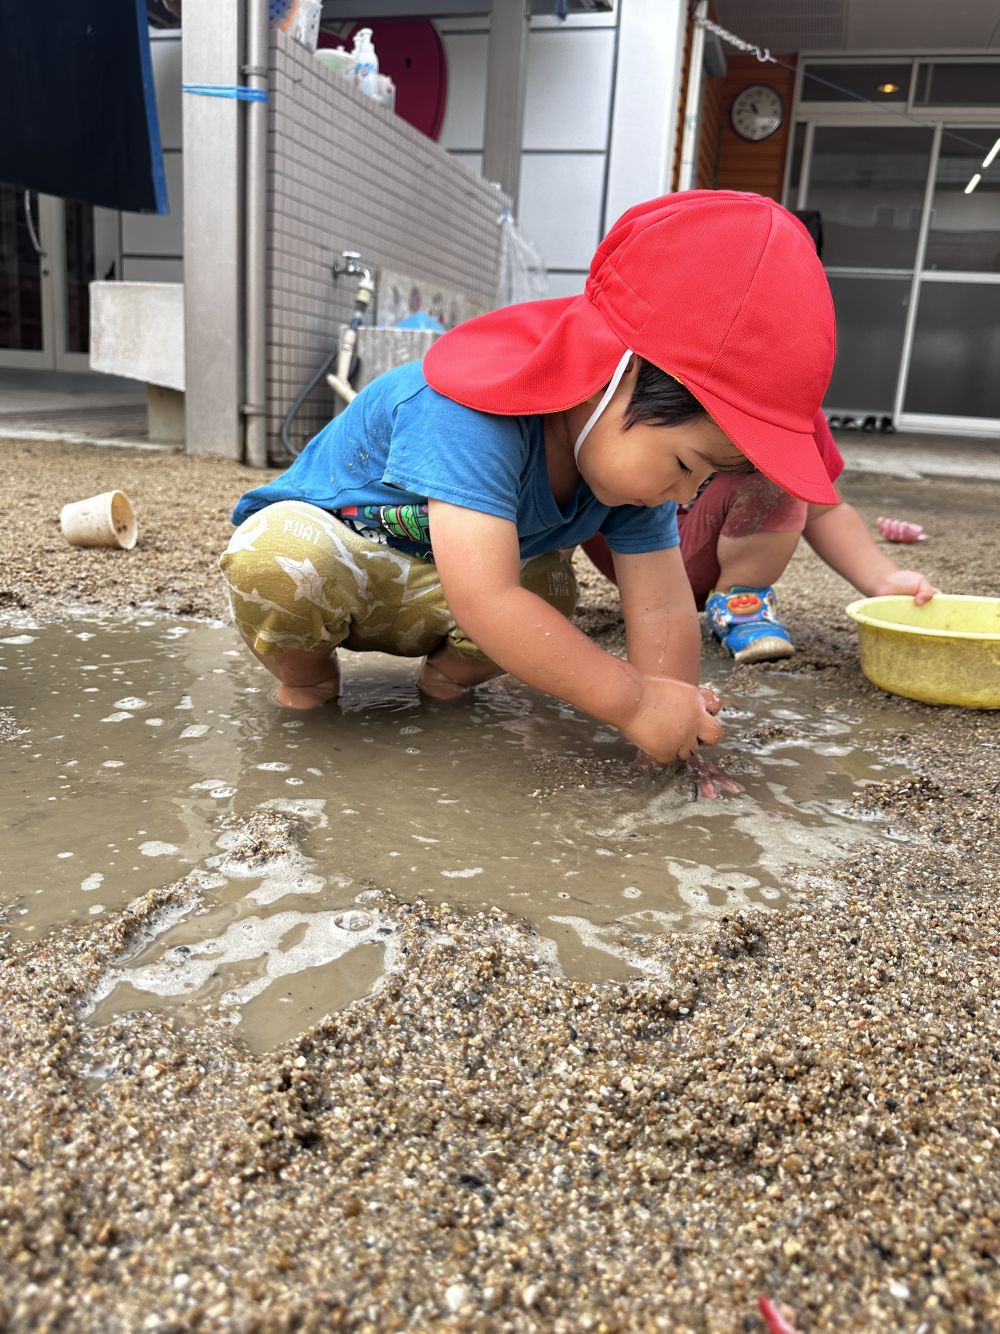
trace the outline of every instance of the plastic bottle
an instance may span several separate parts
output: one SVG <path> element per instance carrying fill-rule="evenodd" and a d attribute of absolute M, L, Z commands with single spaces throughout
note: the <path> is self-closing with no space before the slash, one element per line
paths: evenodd
<path fill-rule="evenodd" d="M 375 96 L 377 92 L 377 78 L 379 70 L 378 58 L 372 40 L 373 34 L 371 28 L 362 28 L 355 33 L 353 41 L 354 79 L 357 86 L 369 96 Z"/>

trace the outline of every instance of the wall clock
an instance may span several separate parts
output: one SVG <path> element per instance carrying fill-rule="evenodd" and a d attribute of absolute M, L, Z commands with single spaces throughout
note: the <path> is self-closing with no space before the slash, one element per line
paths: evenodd
<path fill-rule="evenodd" d="M 752 84 L 742 89 L 733 100 L 730 112 L 731 123 L 736 133 L 748 141 L 757 142 L 766 139 L 778 129 L 782 122 L 784 114 L 784 105 L 780 95 L 772 86 L 764 84 Z"/>

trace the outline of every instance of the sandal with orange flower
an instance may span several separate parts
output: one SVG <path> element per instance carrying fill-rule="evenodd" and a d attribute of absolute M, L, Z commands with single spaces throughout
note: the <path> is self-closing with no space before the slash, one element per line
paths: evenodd
<path fill-rule="evenodd" d="M 779 619 L 774 589 L 770 586 L 757 588 L 736 585 L 726 593 L 714 592 L 708 597 L 705 608 L 707 620 L 713 632 L 738 662 L 770 661 L 788 657 L 794 653 L 794 646 L 788 632 Z"/>

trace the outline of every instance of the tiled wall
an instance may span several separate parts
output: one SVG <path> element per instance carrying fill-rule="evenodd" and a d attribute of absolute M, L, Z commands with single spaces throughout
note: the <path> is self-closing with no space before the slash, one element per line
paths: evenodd
<path fill-rule="evenodd" d="M 281 421 L 297 393 L 335 345 L 338 327 L 352 315 L 355 281 L 349 278 L 331 279 L 330 264 L 345 249 L 359 250 L 370 267 L 388 269 L 463 292 L 475 308 L 494 306 L 500 241 L 498 218 L 503 200 L 498 191 L 432 141 L 358 92 L 281 32 L 272 34 L 269 156 L 268 299 L 268 434 L 271 453 L 279 458 Z M 297 417 L 293 435 L 299 442 L 315 432 L 332 414 L 334 396 L 322 385 Z"/>
<path fill-rule="evenodd" d="M 465 292 L 484 306 L 492 305 L 498 253 L 498 195 L 480 178 L 489 20 L 452 18 L 437 21 L 448 58 L 448 101 L 439 146 L 348 88 L 280 33 L 273 49 L 270 264 L 269 440 L 276 450 L 281 420 L 295 395 L 331 347 L 339 324 L 351 315 L 353 283 L 343 280 L 335 288 L 328 265 L 345 248 L 359 249 L 370 263 Z M 581 291 L 590 257 L 602 234 L 624 208 L 669 187 L 669 166 L 661 173 L 658 165 L 668 110 L 677 100 L 669 69 L 676 45 L 672 12 L 680 0 L 615 0 L 612 11 L 572 14 L 565 22 L 538 15 L 532 21 L 529 46 L 519 221 L 524 232 L 539 244 L 550 271 L 550 296 Z M 123 272 L 125 279 L 182 281 L 181 33 L 153 33 L 153 61 L 172 212 L 167 217 L 122 214 Z M 313 431 L 334 407 L 323 386 L 297 423 L 296 436 Z"/>

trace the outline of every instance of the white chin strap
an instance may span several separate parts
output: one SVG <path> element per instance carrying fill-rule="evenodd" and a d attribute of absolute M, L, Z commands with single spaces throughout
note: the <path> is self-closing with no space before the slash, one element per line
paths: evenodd
<path fill-rule="evenodd" d="M 578 461 L 580 450 L 592 429 L 610 402 L 624 375 L 630 359 L 634 355 L 631 350 L 626 350 L 619 362 L 615 371 L 605 391 L 596 408 L 586 423 L 576 440 L 574 446 L 574 459 Z"/>

